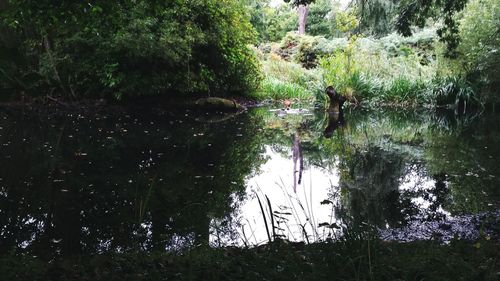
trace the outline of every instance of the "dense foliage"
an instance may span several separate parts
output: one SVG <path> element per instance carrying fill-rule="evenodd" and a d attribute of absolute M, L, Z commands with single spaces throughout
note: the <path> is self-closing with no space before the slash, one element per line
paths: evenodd
<path fill-rule="evenodd" d="M 243 6 L 234 0 L 152 1 L 88 1 L 81 2 L 67 1 L 63 2 L 11 0 L 1 13 L 0 46 L 2 50 L 0 60 L 0 86 L 11 91 L 19 90 L 28 93 L 41 93 L 42 89 L 73 96 L 113 96 L 117 98 L 125 96 L 156 94 L 171 92 L 185 93 L 242 92 L 255 88 L 259 81 L 258 64 L 251 49 L 246 45 L 254 39 L 254 33 Z"/>
<path fill-rule="evenodd" d="M 471 0 L 464 10 L 460 15 L 460 21 L 459 33 L 461 41 L 457 48 L 458 54 L 459 67 L 465 70 L 471 80 L 481 85 L 488 94 L 498 95 L 498 86 L 500 86 L 500 79 L 498 74 L 500 70 L 500 56 L 499 52 L 500 46 L 500 39 L 499 35 L 500 29 L 500 2 L 493 0 Z"/>
<path fill-rule="evenodd" d="M 398 31 L 405 36 L 408 36 L 412 34 L 411 26 L 415 25 L 419 27 L 424 27 L 428 18 L 442 19 L 443 25 L 437 32 L 441 40 L 447 44 L 447 56 L 456 56 L 455 50 L 460 42 L 458 34 L 458 25 L 454 17 L 455 14 L 464 8 L 468 0 L 420 0 L 418 1 L 402 1 L 399 7 L 399 15 L 396 21 L 396 27 Z"/>
<path fill-rule="evenodd" d="M 499 44 L 499 6 L 495 0 L 460 1 L 455 3 L 430 1 L 402 2 L 398 3 L 388 0 L 355 0 L 344 11 L 334 6 L 331 1 L 319 0 L 305 3 L 295 1 L 290 5 L 281 5 L 288 7 L 308 3 L 310 14 L 306 35 L 299 35 L 295 32 L 290 32 L 283 36 L 280 43 L 267 43 L 260 46 L 260 50 L 267 54 L 263 58 L 265 80 L 263 86 L 270 96 L 309 97 L 316 94 L 319 102 L 323 100 L 318 93 L 322 86 L 333 85 L 344 95 L 356 96 L 358 101 L 363 100 L 373 105 L 378 104 L 425 106 L 445 106 L 454 108 L 458 112 L 463 112 L 471 108 L 481 108 L 488 103 L 495 103 L 498 99 L 494 89 L 498 86 Z M 405 18 L 402 11 L 411 7 L 424 9 Z M 289 67 L 295 79 L 287 79 L 285 67 Z M 297 62 L 305 69 L 298 71 Z M 314 16 L 314 10 L 323 11 Z M 401 25 L 403 19 L 408 21 Z"/>
<path fill-rule="evenodd" d="M 360 30 L 364 32 L 379 36 L 385 35 L 389 33 L 394 30 L 394 26 L 393 21 L 397 14 L 396 8 L 398 4 L 391 0 L 356 0 L 355 2 L 358 8 L 359 17 L 361 21 L 360 24 Z"/>
<path fill-rule="evenodd" d="M 410 36 L 413 32 L 412 27 L 417 26 L 421 28 L 425 26 L 429 18 L 438 20 L 442 20 L 443 26 L 439 28 L 438 33 L 441 40 L 447 44 L 447 56 L 456 56 L 455 50 L 460 41 L 458 25 L 454 16 L 464 8 L 469 0 L 419 0 L 415 1 L 411 0 L 398 1 L 390 0 L 352 0 L 350 5 L 357 7 L 362 23 L 360 27 L 369 30 L 375 34 L 384 34 L 391 30 L 391 26 L 394 18 L 394 26 L 399 33 L 405 36 Z M 293 0 L 291 4 L 295 6 L 302 5 L 307 5 L 315 2 L 317 0 Z M 285 0 L 285 2 L 290 2 L 290 0 Z"/>
<path fill-rule="evenodd" d="M 269 1 L 265 0 L 245 0 L 247 9 L 251 17 L 251 22 L 258 34 L 259 42 L 279 41 L 288 32 L 297 29 L 297 23 L 298 19 L 297 12 L 293 10 L 290 6 L 285 5 L 281 5 L 277 7 L 269 7 Z"/>

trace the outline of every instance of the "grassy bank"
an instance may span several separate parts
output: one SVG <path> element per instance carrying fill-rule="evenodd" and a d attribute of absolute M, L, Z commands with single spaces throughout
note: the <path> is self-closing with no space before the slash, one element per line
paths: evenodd
<path fill-rule="evenodd" d="M 393 34 L 378 39 L 353 37 L 348 40 L 344 38 L 326 39 L 322 37 L 302 36 L 290 33 L 279 43 L 263 44 L 259 49 L 259 54 L 265 79 L 261 85 L 260 90 L 254 97 L 260 99 L 275 99 L 292 98 L 314 100 L 321 104 L 326 101 L 322 93 L 327 85 L 332 85 L 345 96 L 354 97 L 363 104 L 370 107 L 387 106 L 410 107 L 448 107 L 463 111 L 471 107 L 482 107 L 487 98 L 478 94 L 479 87 L 468 81 L 462 72 L 454 70 L 449 60 L 443 56 L 443 47 L 438 41 L 435 29 L 426 29 L 416 33 L 411 37 L 404 37 Z"/>
<path fill-rule="evenodd" d="M 32 257 L 22 257 L 6 256 L 1 259 L 0 272 L 0 280 L 497 280 L 499 273 L 499 259 L 500 248 L 497 243 L 485 240 L 473 244 L 461 241 L 453 241 L 448 245 L 440 245 L 434 242 L 391 243 L 376 241 L 360 241 L 304 245 L 299 243 L 292 244 L 284 242 L 279 242 L 250 249 L 228 248 L 215 249 L 202 247 L 196 248 L 182 254 L 123 254 L 101 255 L 88 258 L 71 258 L 47 263 Z"/>
<path fill-rule="evenodd" d="M 313 101 L 317 93 L 323 91 L 322 73 L 322 69 L 305 69 L 298 63 L 292 61 L 288 61 L 275 54 L 266 54 L 260 53 L 259 56 L 261 59 L 262 70 L 264 78 L 259 89 L 252 93 L 250 97 L 260 100 L 272 100 L 295 99 L 303 101 Z"/>

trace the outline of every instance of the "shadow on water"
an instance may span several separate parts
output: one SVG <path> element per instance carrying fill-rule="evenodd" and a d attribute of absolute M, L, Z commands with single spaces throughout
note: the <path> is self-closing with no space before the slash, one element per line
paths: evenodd
<path fill-rule="evenodd" d="M 409 240 L 403 233 L 417 223 L 429 223 L 429 229 L 416 239 L 431 239 L 438 229 L 458 229 L 449 221 L 467 221 L 464 227 L 471 231 L 464 238 L 473 238 L 478 232 L 471 220 L 482 214 L 498 212 L 500 175 L 500 166 L 496 164 L 500 156 L 498 116 L 456 119 L 426 112 L 346 112 L 344 116 L 304 110 L 296 114 L 279 114 L 266 108 L 258 108 L 246 113 L 233 116 L 187 111 L 138 110 L 120 109 L 108 112 L 61 112 L 37 113 L 5 108 L 0 111 L 0 250 L 4 253 L 24 253 L 50 259 L 56 256 L 118 252 L 180 250 L 198 245 L 258 245 L 278 238 L 312 243 L 345 237 L 354 229 L 365 226 L 378 230 L 385 239 Z"/>
<path fill-rule="evenodd" d="M 208 122 L 219 117 L 190 112 L 121 112 L 90 114 L 63 113 L 43 116 L 2 111 L 0 119 L 0 129 L 2 168 L 0 172 L 0 221 L 0 252 L 19 251 L 41 256 L 71 255 L 83 253 L 120 252 L 160 249 L 178 249 L 208 242 L 210 220 L 216 217 L 221 218 L 232 212 L 232 199 L 244 196 L 244 178 L 262 161 L 259 146 L 254 135 L 259 126 L 259 121 L 250 121 L 248 115 L 240 115 L 228 122 Z"/>

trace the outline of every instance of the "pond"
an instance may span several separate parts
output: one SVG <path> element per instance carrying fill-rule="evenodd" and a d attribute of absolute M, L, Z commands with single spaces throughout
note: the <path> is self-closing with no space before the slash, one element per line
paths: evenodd
<path fill-rule="evenodd" d="M 340 240 L 372 229 L 382 239 L 405 241 L 416 239 L 473 239 L 480 235 L 495 235 L 499 215 L 500 157 L 500 115 L 456 116 L 452 113 L 423 111 L 368 111 L 354 108 L 339 118 L 312 109 L 284 112 L 267 107 L 255 108 L 240 114 L 209 113 L 187 110 L 146 109 L 141 107 L 84 110 L 72 109 L 26 110 L 4 107 L 0 111 L 0 252 L 26 254 L 47 259 L 63 256 L 112 252 L 179 251 L 202 244 L 217 246 L 256 246 L 278 239 L 309 243 Z"/>

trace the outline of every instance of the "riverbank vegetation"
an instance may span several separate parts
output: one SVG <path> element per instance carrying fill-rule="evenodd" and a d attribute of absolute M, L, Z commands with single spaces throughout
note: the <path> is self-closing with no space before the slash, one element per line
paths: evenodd
<path fill-rule="evenodd" d="M 389 105 L 396 106 L 446 106 L 461 110 L 497 102 L 499 51 L 499 4 L 493 0 L 471 0 L 412 3 L 377 0 L 333 1 L 329 0 L 272 2 L 265 0 L 188 1 L 171 3 L 152 3 L 141 1 L 64 3 L 60 5 L 47 1 L 32 2 L 12 0 L 0 2 L 0 82 L 1 100 L 25 100 L 33 97 L 48 96 L 64 99 L 105 98 L 112 100 L 141 96 L 181 97 L 206 96 L 240 96 L 258 99 L 298 99 L 322 104 L 326 101 L 322 91 L 330 84 L 344 95 L 369 106 Z M 298 25 L 304 27 L 297 33 Z"/>
<path fill-rule="evenodd" d="M 297 98 L 303 98 L 304 83 L 311 86 L 307 90 L 311 95 L 319 97 L 318 102 L 323 104 L 322 96 L 316 94 L 328 85 L 332 85 L 343 94 L 369 106 L 389 105 L 394 106 L 431 107 L 442 106 L 451 107 L 459 111 L 465 111 L 470 107 L 481 108 L 486 104 L 499 102 L 495 89 L 499 79 L 494 75 L 497 71 L 499 57 L 498 53 L 499 41 L 498 37 L 499 5 L 494 1 L 481 1 L 471 0 L 463 8 L 455 7 L 456 11 L 450 11 L 454 25 L 452 29 L 438 17 L 423 22 L 402 35 L 398 34 L 395 26 L 389 23 L 401 19 L 405 15 L 397 12 L 405 5 L 398 6 L 390 1 L 352 1 L 350 6 L 343 9 L 334 1 L 315 1 L 309 6 L 312 12 L 320 5 L 327 11 L 321 23 L 329 28 L 318 28 L 316 14 L 311 13 L 311 29 L 305 34 L 299 35 L 293 29 L 277 42 L 262 42 L 259 49 L 268 55 L 262 56 L 264 65 L 300 64 L 303 69 L 300 83 L 281 78 L 283 72 L 274 72 L 273 68 L 265 67 L 263 72 L 265 77 L 260 97 L 266 96 L 274 98 L 276 92 L 288 92 L 290 97 L 295 93 Z M 281 85 L 280 90 L 269 87 L 269 81 Z M 437 6 L 429 8 L 437 13 L 443 7 Z M 280 8 L 276 10 L 276 18 L 283 13 Z M 307 75 L 312 71 L 319 74 L 315 76 Z M 283 89 L 296 89 L 295 92 Z"/>
<path fill-rule="evenodd" d="M 433 242 L 394 243 L 376 241 L 358 240 L 347 243 L 327 243 L 306 245 L 302 243 L 289 243 L 282 241 L 277 241 L 264 246 L 249 249 L 229 248 L 214 249 L 201 246 L 181 254 L 113 254 L 91 257 L 87 259 L 68 259 L 62 262 L 54 262 L 48 265 L 40 260 L 29 257 L 9 257 L 0 259 L 0 279 L 5 280 L 172 280 L 441 280 L 498 280 L 498 244 L 484 239 L 473 244 L 460 241 L 452 241 L 450 245 L 440 245 Z"/>
<path fill-rule="evenodd" d="M 255 35 L 242 5 L 233 0 L 211 1 L 169 1 L 165 2 L 131 1 L 96 1 L 75 3 L 70 1 L 55 3 L 51 1 L 2 1 L 0 29 L 0 85 L 2 96 L 10 94 L 19 96 L 56 95 L 65 99 L 86 98 L 100 98 L 119 99 L 135 96 L 182 94 L 224 95 L 231 93 L 242 93 L 255 89 L 260 79 L 258 63 L 248 44 L 253 42 Z"/>

